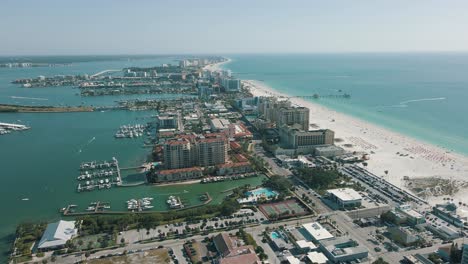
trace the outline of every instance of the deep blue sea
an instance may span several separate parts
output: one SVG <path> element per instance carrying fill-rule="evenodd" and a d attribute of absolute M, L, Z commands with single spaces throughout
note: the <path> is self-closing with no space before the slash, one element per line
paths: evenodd
<path fill-rule="evenodd" d="M 351 95 L 350 99 L 323 98 L 310 100 L 316 102 L 340 112 L 348 114 L 429 143 L 468 155 L 468 53 L 389 53 L 387 54 L 309 54 L 257 55 L 231 55 L 232 62 L 223 66 L 241 79 L 261 80 L 274 89 L 293 96 L 302 95 L 334 95 L 346 93 Z"/>

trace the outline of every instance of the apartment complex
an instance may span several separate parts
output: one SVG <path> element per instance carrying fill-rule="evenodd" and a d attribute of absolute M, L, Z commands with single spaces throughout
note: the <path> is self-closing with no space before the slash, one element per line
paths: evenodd
<path fill-rule="evenodd" d="M 174 169 L 187 168 L 195 166 L 202 166 L 200 167 L 212 166 L 225 163 L 228 157 L 227 152 L 229 147 L 227 138 L 224 134 L 218 133 L 210 133 L 212 134 L 196 135 L 191 134 L 187 135 L 180 135 L 173 139 L 166 141 L 163 147 L 163 155 L 165 167 L 167 169 Z"/>

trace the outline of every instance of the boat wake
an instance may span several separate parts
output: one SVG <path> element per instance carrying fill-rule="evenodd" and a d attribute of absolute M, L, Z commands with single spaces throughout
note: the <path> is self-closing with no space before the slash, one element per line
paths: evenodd
<path fill-rule="evenodd" d="M 438 101 L 447 99 L 444 97 L 439 97 L 437 98 L 428 98 L 416 99 L 404 101 L 399 103 L 399 105 L 404 105 L 406 106 L 410 103 L 418 102 L 429 101 Z"/>
<path fill-rule="evenodd" d="M 49 100 L 46 98 L 42 98 L 26 97 L 14 96 L 10 96 L 10 98 L 15 99 L 21 99 L 36 100 Z"/>
<path fill-rule="evenodd" d="M 409 106 L 409 104 L 417 102 L 432 101 L 437 101 L 446 100 L 446 98 L 444 97 L 439 97 L 435 98 L 428 98 L 414 99 L 400 102 L 399 104 L 387 106 L 381 106 L 376 108 L 405 108 Z"/>
<path fill-rule="evenodd" d="M 91 138 L 85 145 L 83 145 L 77 152 L 77 154 L 80 154 L 83 150 L 85 147 L 89 146 L 92 142 L 96 140 L 96 137 Z"/>

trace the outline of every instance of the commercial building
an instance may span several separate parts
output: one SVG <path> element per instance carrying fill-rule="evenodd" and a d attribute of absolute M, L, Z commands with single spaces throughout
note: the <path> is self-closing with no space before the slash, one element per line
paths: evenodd
<path fill-rule="evenodd" d="M 224 118 L 214 118 L 209 120 L 210 125 L 212 133 L 213 132 L 224 132 L 229 130 L 230 121 Z"/>
<path fill-rule="evenodd" d="M 335 237 L 319 223 L 318 222 L 315 222 L 311 223 L 307 223 L 302 225 L 302 226 L 307 233 L 309 236 L 310 234 L 311 239 L 316 242 L 327 239 L 333 238 Z"/>
<path fill-rule="evenodd" d="M 328 262 L 328 258 L 322 253 L 318 252 L 310 252 L 307 254 L 307 258 L 310 262 L 311 263 L 321 264 L 325 264 Z"/>
<path fill-rule="evenodd" d="M 413 244 L 419 240 L 420 240 L 419 236 L 413 232 L 410 228 L 406 227 L 394 226 L 387 229 L 390 235 L 390 238 L 394 241 L 405 246 L 409 246 L 409 245 Z"/>
<path fill-rule="evenodd" d="M 323 240 L 319 241 L 320 245 L 320 248 L 327 258 L 333 263 L 340 263 L 360 260 L 368 257 L 368 248 L 361 246 L 355 241 L 347 237 L 338 237 L 336 238 Z"/>
<path fill-rule="evenodd" d="M 360 207 L 362 203 L 362 196 L 357 192 L 353 189 L 349 188 L 342 188 L 338 189 L 333 189 L 327 190 L 327 193 L 328 199 L 335 203 L 341 208 L 353 208 Z"/>
<path fill-rule="evenodd" d="M 332 145 L 325 145 L 321 146 L 316 146 L 315 149 L 314 155 L 317 156 L 327 157 L 327 158 L 339 156 L 344 154 L 344 149 L 338 146 Z"/>
<path fill-rule="evenodd" d="M 55 249 L 59 248 L 64 247 L 67 241 L 71 239 L 77 235 L 77 228 L 75 228 L 75 221 L 66 221 L 60 220 L 59 222 L 53 223 L 48 224 L 45 231 L 38 245 L 38 249 L 44 250 Z"/>
<path fill-rule="evenodd" d="M 468 264 L 468 244 L 463 244 L 462 249 L 462 257 L 461 264 Z"/>
<path fill-rule="evenodd" d="M 276 110 L 276 119 L 275 119 L 277 127 L 288 126 L 296 126 L 305 131 L 309 131 L 309 112 L 310 112 L 309 108 L 303 107 L 283 107 Z"/>
<path fill-rule="evenodd" d="M 193 167 L 189 168 L 175 169 L 165 170 L 161 170 L 157 172 L 157 181 L 159 182 L 163 182 L 180 181 L 194 179 L 201 178 L 203 175 L 203 170 L 199 167 Z"/>
<path fill-rule="evenodd" d="M 412 209 L 411 205 L 409 204 L 404 204 L 395 208 L 396 216 L 401 215 L 403 218 L 404 222 L 406 222 L 411 225 L 415 225 L 422 224 L 426 222 L 425 217 L 421 214 Z"/>
<path fill-rule="evenodd" d="M 463 227 L 465 223 L 466 223 L 468 219 L 465 212 L 465 215 L 461 215 L 461 212 L 458 212 L 458 208 L 455 204 L 451 202 L 448 202 L 444 204 L 437 204 L 437 205 L 433 207 L 433 213 L 439 217 L 452 224 L 459 227 Z"/>
<path fill-rule="evenodd" d="M 307 252 L 312 251 L 317 249 L 317 246 L 312 242 L 305 240 L 296 240 L 295 243 L 296 247 L 303 252 Z"/>
<path fill-rule="evenodd" d="M 440 225 L 432 224 L 433 223 L 426 225 L 426 228 L 444 240 L 452 240 L 457 238 L 460 237 L 460 233 L 459 230 L 449 226 L 444 225 Z"/>

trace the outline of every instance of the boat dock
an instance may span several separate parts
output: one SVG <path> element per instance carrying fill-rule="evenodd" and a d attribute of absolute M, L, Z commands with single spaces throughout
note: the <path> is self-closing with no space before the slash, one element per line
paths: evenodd
<path fill-rule="evenodd" d="M 111 161 L 107 161 L 101 162 L 94 161 L 81 163 L 80 168 L 80 174 L 77 178 L 78 181 L 84 181 L 86 182 L 79 183 L 77 187 L 77 192 L 88 191 L 92 191 L 96 189 L 108 189 L 114 186 L 122 186 L 122 180 L 119 165 L 117 160 L 114 156 Z"/>
<path fill-rule="evenodd" d="M 173 211 L 179 211 L 184 210 L 191 209 L 207 205 L 208 204 L 212 201 L 212 197 L 207 192 L 203 194 L 206 198 L 206 200 L 201 204 L 189 206 L 182 208 L 175 209 L 163 211 L 153 211 L 155 210 L 139 211 L 134 210 L 132 211 L 119 211 L 101 210 L 87 211 L 79 212 L 75 212 L 70 205 L 65 208 L 62 208 L 60 211 L 62 212 L 63 216 L 72 216 L 95 215 L 103 214 L 107 215 L 111 215 L 134 214 L 142 214 L 163 213 L 167 213 Z"/>
<path fill-rule="evenodd" d="M 65 207 L 61 209 L 60 210 L 64 216 L 69 215 L 80 215 L 93 214 L 98 213 L 105 212 L 105 210 L 110 209 L 110 203 L 106 202 L 96 201 L 98 202 L 94 202 L 90 203 L 90 205 L 86 210 L 86 212 L 75 212 L 75 208 L 78 206 L 72 204 Z"/>

